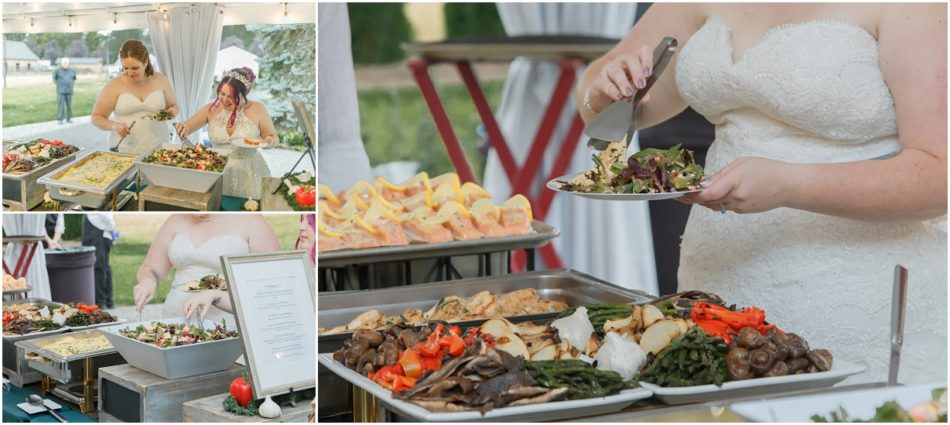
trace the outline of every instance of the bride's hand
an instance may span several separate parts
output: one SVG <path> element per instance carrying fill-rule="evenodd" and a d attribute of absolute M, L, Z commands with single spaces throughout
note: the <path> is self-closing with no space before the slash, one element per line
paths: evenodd
<path fill-rule="evenodd" d="M 171 115 L 171 119 L 173 119 L 177 117 L 179 111 L 177 105 L 169 107 L 164 110 Z"/>
<path fill-rule="evenodd" d="M 272 135 L 264 138 L 264 147 L 267 148 L 272 148 L 278 145 L 279 144 L 279 140 L 276 135 Z"/>
<path fill-rule="evenodd" d="M 212 305 L 214 305 L 216 299 L 226 296 L 225 291 L 219 290 L 212 290 L 210 291 L 203 291 L 194 295 L 185 302 L 184 309 L 185 318 L 189 320 L 195 312 L 198 312 L 201 319 L 205 317 Z"/>
<path fill-rule="evenodd" d="M 632 99 L 637 90 L 644 88 L 646 84 L 646 78 L 650 76 L 652 72 L 653 55 L 650 47 L 644 45 L 635 53 L 624 53 L 614 58 L 603 66 L 597 76 L 588 87 L 585 96 L 585 102 L 589 99 L 590 107 L 595 113 L 600 111 L 615 102 L 624 99 Z M 649 94 L 641 100 L 644 104 L 649 101 Z"/>
<path fill-rule="evenodd" d="M 141 311 L 144 307 L 153 297 L 156 291 L 157 283 L 148 281 L 144 281 L 138 283 L 133 289 L 133 298 L 136 306 L 136 310 Z"/>
<path fill-rule="evenodd" d="M 790 190 L 785 186 L 795 179 L 791 177 L 794 164 L 755 157 L 742 157 L 727 166 L 702 183 L 703 188 L 701 192 L 684 196 L 681 200 L 686 203 L 695 203 L 719 212 L 732 211 L 738 213 L 755 213 L 767 211 L 788 205 Z"/>
<path fill-rule="evenodd" d="M 112 127 L 117 133 L 120 137 L 127 137 L 130 132 L 129 126 L 125 123 L 116 121 Z"/>
<path fill-rule="evenodd" d="M 186 138 L 190 132 L 188 127 L 186 123 L 182 122 L 178 122 L 180 123 L 175 123 L 174 126 L 178 135 L 183 138 Z"/>

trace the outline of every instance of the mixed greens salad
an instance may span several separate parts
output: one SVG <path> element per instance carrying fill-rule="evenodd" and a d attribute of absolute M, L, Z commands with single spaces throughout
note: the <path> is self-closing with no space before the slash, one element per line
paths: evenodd
<path fill-rule="evenodd" d="M 626 158 L 625 141 L 610 143 L 608 148 L 599 155 L 592 156 L 594 167 L 568 182 L 561 181 L 561 190 L 590 193 L 655 193 L 700 190 L 700 181 L 703 177 L 703 167 L 695 163 L 692 151 L 677 145 L 665 150 L 650 148 L 642 150 Z"/>
<path fill-rule="evenodd" d="M 148 163 L 191 169 L 215 172 L 223 172 L 227 161 L 227 157 L 199 145 L 193 148 L 169 149 L 159 149 L 144 157 L 142 161 Z"/>
<path fill-rule="evenodd" d="M 147 326 L 141 324 L 133 328 L 122 329 L 118 331 L 120 335 L 163 348 L 194 344 L 208 341 L 221 340 L 238 337 L 238 331 L 227 330 L 225 318 L 212 329 L 202 330 L 197 326 L 176 323 L 168 324 L 161 322 L 154 322 Z"/>

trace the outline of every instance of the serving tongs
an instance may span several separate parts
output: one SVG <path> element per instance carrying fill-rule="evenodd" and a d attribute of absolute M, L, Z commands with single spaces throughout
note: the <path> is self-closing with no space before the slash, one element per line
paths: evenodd
<path fill-rule="evenodd" d="M 908 277 L 908 269 L 901 265 L 896 265 L 895 270 L 894 283 L 892 301 L 890 344 L 890 359 L 888 373 L 888 386 L 892 386 L 897 385 L 897 381 L 900 363 L 904 332 L 905 317 Z"/>
<path fill-rule="evenodd" d="M 641 109 L 641 100 L 659 78 L 677 50 L 678 43 L 676 39 L 671 37 L 664 37 L 654 50 L 653 57 L 653 67 L 650 76 L 646 78 L 645 86 L 636 92 L 631 102 L 623 101 L 615 102 L 598 113 L 583 131 L 590 138 L 586 146 L 595 151 L 604 151 L 610 143 L 624 139 L 628 147 L 636 129 L 636 125 Z"/>
<path fill-rule="evenodd" d="M 131 132 L 135 125 L 137 121 L 134 121 L 130 124 L 128 128 L 129 134 L 126 134 L 128 135 L 122 137 L 117 144 L 112 150 L 117 151 L 118 151 L 118 148 L 121 144 L 128 136 Z"/>
<path fill-rule="evenodd" d="M 177 128 L 173 125 L 175 129 L 174 133 L 178 136 L 183 145 L 188 148 L 192 148 L 196 146 L 195 145 L 190 139 L 188 136 L 183 136 L 178 132 Z"/>

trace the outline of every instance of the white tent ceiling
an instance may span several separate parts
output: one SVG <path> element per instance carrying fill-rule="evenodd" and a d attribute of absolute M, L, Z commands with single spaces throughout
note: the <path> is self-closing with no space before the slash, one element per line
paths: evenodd
<path fill-rule="evenodd" d="M 168 10 L 178 7 L 189 6 L 197 3 L 90 3 L 80 2 L 58 3 L 10 3 L 4 2 L 2 8 L 2 33 L 79 32 L 84 32 L 129 29 L 143 29 L 147 27 L 146 12 Z M 315 2 L 274 2 L 270 3 L 213 3 L 223 7 L 224 25 L 300 23 L 314 23 L 316 13 Z"/>

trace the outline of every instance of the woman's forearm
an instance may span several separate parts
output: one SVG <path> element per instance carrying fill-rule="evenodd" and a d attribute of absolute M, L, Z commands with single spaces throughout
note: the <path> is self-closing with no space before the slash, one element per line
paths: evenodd
<path fill-rule="evenodd" d="M 158 282 L 165 276 L 159 276 L 158 272 L 147 265 L 143 264 L 139 269 L 136 276 L 137 282 L 140 283 L 146 282 L 147 283 L 153 283 L 157 288 Z"/>
<path fill-rule="evenodd" d="M 113 126 L 115 122 L 109 119 L 104 116 L 98 115 L 92 115 L 91 120 L 92 124 L 101 130 L 107 131 L 111 131 L 114 129 Z"/>
<path fill-rule="evenodd" d="M 939 217 L 947 213 L 947 161 L 917 149 L 907 149 L 892 159 L 833 164 L 791 164 L 787 168 L 791 175 L 783 176 L 788 192 L 786 206 L 794 208 L 852 219 L 872 221 L 902 221 L 923 220 Z"/>

